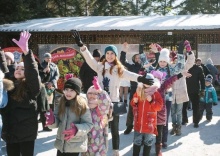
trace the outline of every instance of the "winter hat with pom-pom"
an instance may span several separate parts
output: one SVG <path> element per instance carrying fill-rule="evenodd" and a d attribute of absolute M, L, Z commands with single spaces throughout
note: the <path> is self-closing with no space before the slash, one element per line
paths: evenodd
<path fill-rule="evenodd" d="M 158 62 L 163 61 L 168 62 L 166 63 L 170 64 L 170 59 L 169 54 L 170 56 L 170 52 L 167 48 L 163 48 L 160 53 L 160 55 L 158 61 Z"/>
<path fill-rule="evenodd" d="M 209 74 L 205 77 L 205 81 L 212 83 L 213 78 L 212 75 Z"/>

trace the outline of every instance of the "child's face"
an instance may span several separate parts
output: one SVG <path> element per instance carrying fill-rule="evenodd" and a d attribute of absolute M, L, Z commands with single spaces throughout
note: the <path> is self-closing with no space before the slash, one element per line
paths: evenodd
<path fill-rule="evenodd" d="M 205 81 L 205 85 L 208 86 L 212 85 L 211 84 L 209 81 Z"/>
<path fill-rule="evenodd" d="M 165 61 L 161 61 L 160 60 L 159 65 L 161 68 L 165 68 L 166 67 L 168 63 Z"/>
<path fill-rule="evenodd" d="M 91 89 L 87 92 L 87 99 L 90 100 L 96 100 L 98 97 L 98 92 L 93 88 Z"/>
<path fill-rule="evenodd" d="M 111 63 L 115 60 L 116 56 L 114 52 L 112 51 L 107 51 L 105 55 L 105 57 L 107 61 L 107 62 Z"/>
<path fill-rule="evenodd" d="M 64 95 L 65 96 L 67 100 L 71 100 L 75 98 L 77 94 L 76 91 L 72 90 L 74 89 L 69 88 L 65 88 L 63 91 Z"/>
<path fill-rule="evenodd" d="M 24 71 L 24 67 L 22 66 L 17 66 L 14 73 L 14 77 L 17 79 L 21 79 L 25 78 Z"/>

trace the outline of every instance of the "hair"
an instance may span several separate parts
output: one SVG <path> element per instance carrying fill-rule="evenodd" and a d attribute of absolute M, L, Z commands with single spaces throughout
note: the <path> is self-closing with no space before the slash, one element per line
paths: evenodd
<path fill-rule="evenodd" d="M 78 95 L 77 94 L 75 98 L 69 101 L 67 101 L 67 100 L 64 95 L 63 95 L 60 100 L 60 102 L 58 108 L 59 108 L 58 110 L 58 114 L 61 118 L 62 115 L 64 115 L 66 106 L 66 102 L 70 102 L 70 106 L 69 106 L 72 112 L 74 112 L 77 116 L 81 116 L 81 115 L 85 114 L 86 111 L 88 106 L 87 106 L 85 98 L 82 97 Z"/>
<path fill-rule="evenodd" d="M 143 85 L 143 87 L 137 87 L 137 95 L 139 96 L 142 101 L 143 101 L 147 98 L 145 96 L 144 89 L 145 89 L 147 88 Z"/>
<path fill-rule="evenodd" d="M 125 69 L 121 62 L 119 61 L 117 57 L 116 57 L 114 61 L 113 62 L 114 65 L 110 68 L 110 74 L 112 74 L 112 71 L 115 65 L 116 66 L 118 67 L 118 76 L 121 77 L 123 73 L 124 68 Z M 107 62 L 107 60 L 105 59 L 103 59 L 102 63 L 105 67 L 105 62 Z M 103 75 L 104 77 L 105 73 L 105 68 L 103 68 L 102 76 Z"/>
<path fill-rule="evenodd" d="M 14 83 L 16 87 L 14 93 L 12 95 L 12 99 L 14 99 L 14 100 L 19 102 L 23 100 L 24 100 L 25 96 L 26 98 L 28 94 L 27 93 L 27 88 L 28 88 L 26 83 L 25 78 L 21 80 L 16 80 Z"/>

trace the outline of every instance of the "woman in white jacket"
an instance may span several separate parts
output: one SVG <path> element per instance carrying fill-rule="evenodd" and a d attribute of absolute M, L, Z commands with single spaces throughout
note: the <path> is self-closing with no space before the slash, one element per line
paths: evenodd
<path fill-rule="evenodd" d="M 154 80 L 150 79 L 146 79 L 145 76 L 138 75 L 138 74 L 127 71 L 121 63 L 117 58 L 118 53 L 117 49 L 114 45 L 110 45 L 105 48 L 105 58 L 102 62 L 98 62 L 93 58 L 91 54 L 88 50 L 86 46 L 84 46 L 79 34 L 77 31 L 73 31 L 73 35 L 75 39 L 76 43 L 80 48 L 80 50 L 85 59 L 88 64 L 93 70 L 97 72 L 99 84 L 101 85 L 101 88 L 108 92 L 113 103 L 118 102 L 120 101 L 119 94 L 120 83 L 121 79 L 125 79 L 129 81 L 132 81 L 141 82 L 145 84 L 152 85 Z M 114 111 L 113 114 L 113 121 L 111 121 L 111 131 L 112 137 L 113 155 L 115 156 L 119 156 L 119 116 L 114 115 Z"/>

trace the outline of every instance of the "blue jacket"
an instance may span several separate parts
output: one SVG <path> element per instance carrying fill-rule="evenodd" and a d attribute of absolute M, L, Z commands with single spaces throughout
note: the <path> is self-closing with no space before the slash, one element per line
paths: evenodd
<path fill-rule="evenodd" d="M 205 96 L 200 98 L 200 101 L 206 103 L 217 103 L 218 101 L 216 92 L 215 88 L 211 85 L 210 86 L 206 86 L 205 89 Z"/>
<path fill-rule="evenodd" d="M 7 91 L 3 88 L 3 77 L 1 75 L 0 79 L 0 108 L 3 108 L 7 105 L 8 99 Z M 0 74 L 2 75 L 3 74 L 2 71 L 0 71 L 1 73 Z"/>

